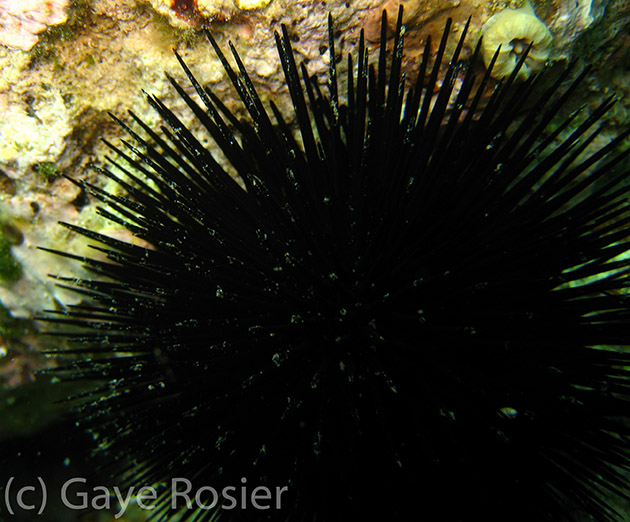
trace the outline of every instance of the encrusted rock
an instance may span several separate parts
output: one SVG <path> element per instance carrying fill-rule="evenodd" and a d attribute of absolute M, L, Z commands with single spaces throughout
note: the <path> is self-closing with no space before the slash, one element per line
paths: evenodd
<path fill-rule="evenodd" d="M 64 23 L 67 19 L 66 7 L 68 6 L 68 0 L 0 0 L 0 44 L 14 49 L 29 50 L 37 43 L 39 34 L 49 26 Z"/>

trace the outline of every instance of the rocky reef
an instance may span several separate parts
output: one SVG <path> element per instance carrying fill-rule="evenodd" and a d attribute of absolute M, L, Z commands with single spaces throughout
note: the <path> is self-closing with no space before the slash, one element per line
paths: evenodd
<path fill-rule="evenodd" d="M 38 42 L 38 34 L 46 30 L 48 26 L 63 24 L 67 21 L 66 9 L 68 5 L 68 0 L 1 0 L 0 5 L 0 44 L 9 48 L 28 51 Z"/>

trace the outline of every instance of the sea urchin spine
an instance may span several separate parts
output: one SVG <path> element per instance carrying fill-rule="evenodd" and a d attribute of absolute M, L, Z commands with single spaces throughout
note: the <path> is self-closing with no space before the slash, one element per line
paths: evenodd
<path fill-rule="evenodd" d="M 195 135 L 154 95 L 147 98 L 166 124 L 157 131 L 129 112 L 144 136 L 116 118 L 134 141 L 110 147 L 117 157 L 97 172 L 117 182 L 128 194 L 120 197 L 87 182 L 76 182 L 103 204 L 99 213 L 153 246 L 148 249 L 64 222 L 65 227 L 99 243 L 107 261 L 55 252 L 85 264 L 95 277 L 81 280 L 59 277 L 59 283 L 86 297 L 87 302 L 47 315 L 72 347 L 58 352 L 87 354 L 56 371 L 62 378 L 103 382 L 78 407 L 80 425 L 99 433 L 100 450 L 114 462 L 115 481 L 138 486 L 185 476 L 197 485 L 238 486 L 245 477 L 248 484 L 289 489 L 281 513 L 256 509 L 228 510 L 220 501 L 212 511 L 180 509 L 183 519 L 207 520 L 219 513 L 228 520 L 346 521 L 380 517 L 384 520 L 496 521 L 573 520 L 583 511 L 599 522 L 617 519 L 603 494 L 623 493 L 628 463 L 629 314 L 624 295 L 628 284 L 629 212 L 620 168 L 629 151 L 615 152 L 630 130 L 591 155 L 584 152 L 602 130 L 597 123 L 614 102 L 609 98 L 578 124 L 578 112 L 546 132 L 588 71 L 570 81 L 571 67 L 547 85 L 543 73 L 517 83 L 526 53 L 510 76 L 490 91 L 492 63 L 481 79 L 474 72 L 481 48 L 478 44 L 468 64 L 460 60 L 467 26 L 441 77 L 451 24 L 447 24 L 433 61 L 430 40 L 425 47 L 416 82 L 408 87 L 402 74 L 403 38 L 401 11 L 390 59 L 384 22 L 377 65 L 370 65 L 362 34 L 354 57 L 348 55 L 345 96 L 340 95 L 333 32 L 329 36 L 330 67 L 326 91 L 295 61 L 286 27 L 275 37 L 294 111 L 287 120 L 272 102 L 268 113 L 233 46 L 234 69 L 209 33 L 210 40 L 250 117 L 238 120 L 177 56 L 201 104 L 171 77 L 170 82 L 229 161 L 246 189 L 225 171 Z M 171 490 L 159 494 L 157 515 L 171 517 Z"/>

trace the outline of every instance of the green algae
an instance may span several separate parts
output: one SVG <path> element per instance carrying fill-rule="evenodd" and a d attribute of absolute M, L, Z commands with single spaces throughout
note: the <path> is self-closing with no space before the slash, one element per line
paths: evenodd
<path fill-rule="evenodd" d="M 76 35 L 88 22 L 91 15 L 91 11 L 88 0 L 72 0 L 68 8 L 68 16 L 67 21 L 61 24 L 49 26 L 40 36 L 38 43 L 32 48 L 30 66 L 33 67 L 43 63 L 53 63 L 57 69 L 61 70 L 62 66 L 59 60 L 57 49 L 58 42 L 64 40 L 72 40 Z"/>
<path fill-rule="evenodd" d="M 51 181 L 58 177 L 60 173 L 60 170 L 54 162 L 47 162 L 42 162 L 34 166 L 34 169 L 41 175 L 43 179 L 47 181 Z"/>
<path fill-rule="evenodd" d="M 22 276 L 22 270 L 21 266 L 14 258 L 11 252 L 11 246 L 13 246 L 13 242 L 0 229 L 0 281 L 3 282 L 8 283 L 17 281 Z"/>

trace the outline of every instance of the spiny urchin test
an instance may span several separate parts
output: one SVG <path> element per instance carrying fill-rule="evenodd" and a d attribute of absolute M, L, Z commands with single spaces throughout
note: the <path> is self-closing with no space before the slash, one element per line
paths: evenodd
<path fill-rule="evenodd" d="M 239 504 L 205 493 L 212 510 L 178 503 L 180 520 L 277 520 L 330 522 L 379 518 L 394 521 L 506 521 L 617 520 L 610 498 L 623 495 L 630 462 L 628 457 L 630 377 L 628 286 L 630 221 L 623 165 L 629 153 L 618 149 L 630 130 L 592 154 L 585 152 L 602 130 L 598 122 L 614 102 L 609 98 L 589 113 L 580 110 L 550 127 L 588 71 L 571 80 L 571 67 L 551 80 L 545 72 L 518 83 L 518 70 L 493 88 L 489 73 L 475 75 L 479 44 L 468 61 L 461 58 L 466 26 L 451 57 L 446 57 L 450 21 L 434 56 L 428 41 L 413 85 L 404 80 L 402 15 L 389 52 L 384 22 L 376 66 L 370 62 L 362 35 L 356 53 L 348 56 L 346 82 L 338 82 L 333 30 L 329 30 L 330 73 L 325 87 L 296 63 L 286 28 L 275 38 L 294 112 L 290 116 L 263 104 L 233 47 L 233 68 L 209 33 L 209 39 L 250 118 L 238 119 L 210 89 L 201 85 L 178 55 L 195 94 L 168 78 L 238 174 L 242 186 L 156 96 L 147 98 L 166 124 L 156 131 L 130 111 L 136 130 L 119 120 L 132 139 L 110 147 L 118 157 L 97 172 L 121 185 L 127 195 L 117 196 L 89 183 L 76 182 L 101 203 L 100 214 L 152 245 L 148 249 L 70 224 L 64 226 L 97 242 L 106 261 L 55 252 L 88 265 L 91 279 L 57 278 L 86 299 L 46 317 L 72 346 L 59 352 L 84 354 L 56 371 L 64 379 L 100 382 L 78 405 L 79 424 L 95 433 L 114 482 L 141 487 L 184 477 L 196 486 L 232 487 Z M 240 493 L 244 484 L 282 493 L 281 506 L 258 489 L 260 510 Z M 155 516 L 172 518 L 172 490 L 160 488 Z"/>

